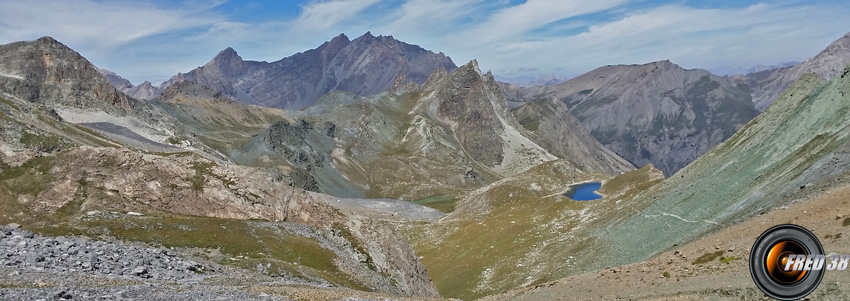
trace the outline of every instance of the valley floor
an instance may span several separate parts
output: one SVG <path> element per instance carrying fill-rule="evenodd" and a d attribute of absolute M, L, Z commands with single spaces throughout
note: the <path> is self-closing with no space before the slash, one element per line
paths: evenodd
<path fill-rule="evenodd" d="M 818 194 L 784 207 L 777 208 L 689 244 L 664 252 L 646 261 L 565 278 L 560 280 L 485 298 L 482 300 L 611 300 L 615 299 L 648 300 L 771 300 L 757 289 L 749 274 L 748 267 L 749 252 L 756 239 L 762 232 L 775 225 L 787 223 L 798 224 L 812 231 L 819 239 L 827 253 L 847 254 L 850 250 L 850 235 L 845 235 L 850 226 L 850 185 L 826 190 Z M 845 300 L 850 292 L 850 271 L 832 271 L 826 273 L 820 286 L 808 297 L 813 300 Z"/>

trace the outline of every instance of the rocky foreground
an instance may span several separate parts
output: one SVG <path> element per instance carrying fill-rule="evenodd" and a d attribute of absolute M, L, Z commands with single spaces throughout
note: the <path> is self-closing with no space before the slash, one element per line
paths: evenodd
<path fill-rule="evenodd" d="M 271 275 L 263 266 L 258 266 L 256 272 L 225 266 L 200 258 L 193 258 L 186 251 L 140 245 L 130 245 L 120 242 L 101 241 L 72 237 L 45 237 L 20 228 L 16 223 L 0 227 L 0 300 L 291 300 L 295 299 L 316 300 L 359 300 L 396 298 L 369 293 L 329 287 L 328 283 L 314 283 L 308 280 L 282 275 Z"/>
<path fill-rule="evenodd" d="M 58 299 L 95 300 L 195 300 L 203 299 L 224 300 L 234 299 L 245 300 L 289 300 L 285 298 L 255 295 L 251 295 L 234 287 L 199 285 L 206 280 L 222 277 L 222 267 L 211 263 L 202 264 L 182 257 L 170 250 L 139 246 L 130 246 L 114 242 L 94 241 L 82 238 L 54 237 L 44 237 L 19 228 L 16 224 L 0 228 L 0 274 L 4 276 L 0 282 L 0 296 L 5 300 L 54 300 Z"/>

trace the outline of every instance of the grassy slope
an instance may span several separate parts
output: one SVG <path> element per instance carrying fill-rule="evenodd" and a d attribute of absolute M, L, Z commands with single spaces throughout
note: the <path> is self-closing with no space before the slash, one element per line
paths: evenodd
<path fill-rule="evenodd" d="M 566 276 L 569 272 L 576 253 L 584 248 L 586 241 L 574 239 L 575 233 L 583 224 L 619 207 L 620 197 L 636 189 L 645 189 L 659 182 L 659 172 L 649 167 L 627 173 L 607 181 L 612 185 L 604 184 L 606 197 L 592 202 L 576 202 L 559 195 L 569 184 L 593 179 L 606 180 L 603 176 L 578 173 L 571 174 L 564 168 L 556 168 L 557 162 L 549 162 L 534 168 L 512 179 L 500 182 L 479 194 L 468 195 L 458 203 L 458 211 L 439 223 L 418 225 L 407 230 L 408 236 L 443 296 L 466 299 L 470 299 L 500 292 L 523 285 L 554 280 Z"/>
<path fill-rule="evenodd" d="M 658 187 L 636 195 L 633 200 L 652 200 L 646 208 L 639 208 L 624 218 L 611 220 L 607 224 L 599 225 L 584 236 L 596 238 L 590 249 L 592 256 L 586 256 L 580 264 L 585 271 L 642 260 L 681 243 L 691 241 L 711 232 L 778 205 L 785 195 L 811 179 L 807 175 L 826 166 L 816 165 L 848 140 L 850 133 L 850 77 L 838 77 L 826 85 L 815 76 L 805 76 L 761 115 L 728 140 L 675 175 Z"/>

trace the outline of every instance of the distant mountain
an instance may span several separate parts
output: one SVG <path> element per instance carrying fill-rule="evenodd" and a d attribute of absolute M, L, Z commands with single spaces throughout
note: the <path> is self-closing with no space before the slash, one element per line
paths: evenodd
<path fill-rule="evenodd" d="M 734 66 L 726 65 L 705 69 L 713 74 L 723 76 L 727 76 L 743 75 L 763 71 L 792 66 L 800 63 L 793 61 L 791 62 L 783 62 L 773 65 L 756 65 L 748 68 L 741 66 Z"/>
<path fill-rule="evenodd" d="M 520 87 L 539 86 L 546 86 L 555 85 L 564 81 L 565 79 L 549 74 L 551 75 L 547 75 L 538 77 L 510 77 L 500 76 L 496 75 L 495 78 L 500 82 Z"/>
<path fill-rule="evenodd" d="M 226 96 L 244 103 L 286 109 L 298 110 L 312 104 L 323 95 L 331 91 L 346 91 L 361 96 L 370 96 L 386 91 L 398 75 L 403 74 L 410 80 L 421 85 L 434 70 L 441 68 L 451 71 L 457 68 L 450 58 L 441 53 L 437 54 L 417 46 L 398 41 L 391 36 L 374 36 L 368 33 L 352 41 L 342 34 L 314 49 L 293 55 L 271 63 L 243 60 L 232 47 L 225 49 L 205 65 L 188 72 L 179 74 L 158 87 L 158 94 L 174 82 L 184 80 L 199 83 L 221 92 Z"/>
<path fill-rule="evenodd" d="M 116 73 L 112 71 L 106 69 L 96 68 L 96 70 L 106 77 L 106 78 L 114 87 L 120 91 L 124 92 L 124 91 L 128 90 L 134 86 L 130 81 L 122 77 Z"/>
<path fill-rule="evenodd" d="M 607 66 L 599 68 L 555 86 L 506 89 L 506 95 L 516 101 L 525 101 L 548 98 L 563 101 L 596 139 L 608 148 L 637 166 L 652 164 L 669 176 L 732 135 L 758 113 L 754 108 L 746 85 L 727 77 L 717 77 L 704 70 L 696 69 L 686 70 L 668 60 L 641 65 L 629 65 Z"/>
<path fill-rule="evenodd" d="M 847 34 L 835 41 L 813 58 L 792 66 L 782 68 L 766 70 L 749 74 L 744 77 L 752 87 L 755 106 L 759 111 L 763 111 L 786 89 L 799 79 L 803 74 L 811 72 L 816 74 L 825 80 L 829 80 L 844 69 L 850 62 L 850 33 Z"/>
<path fill-rule="evenodd" d="M 235 162 L 242 164 L 267 165 L 271 162 L 284 162 L 292 168 L 283 171 L 300 187 L 335 195 L 353 197 L 385 197 L 416 201 L 438 195 L 455 195 L 523 172 L 543 162 L 564 159 L 573 170 L 592 174 L 615 175 L 634 169 L 627 161 L 604 149 L 563 107 L 541 104 L 511 113 L 506 106 L 504 98 L 491 74 L 481 74 L 476 62 L 472 61 L 450 73 L 442 69 L 435 71 L 421 87 L 400 76 L 390 93 L 364 98 L 348 92 L 332 91 L 290 119 L 273 124 L 231 155 Z M 517 117 L 535 120 L 521 125 Z"/>
<path fill-rule="evenodd" d="M 113 71 L 97 68 L 98 72 L 105 76 L 110 83 L 118 90 L 131 97 L 138 99 L 150 100 L 153 99 L 161 93 L 161 91 L 151 83 L 146 81 L 137 86 L 133 85 L 130 81 L 122 77 Z"/>

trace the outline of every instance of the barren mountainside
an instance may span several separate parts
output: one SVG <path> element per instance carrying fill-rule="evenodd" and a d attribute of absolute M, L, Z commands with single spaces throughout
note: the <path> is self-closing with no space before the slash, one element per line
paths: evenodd
<path fill-rule="evenodd" d="M 226 96 L 244 103 L 284 109 L 296 110 L 309 106 L 326 93 L 332 91 L 346 91 L 362 96 L 373 96 L 390 88 L 398 75 L 403 74 L 410 80 L 422 84 L 437 67 L 452 71 L 456 67 L 450 58 L 441 53 L 437 54 L 417 46 L 398 41 L 391 36 L 374 36 L 368 33 L 353 40 L 342 34 L 316 48 L 273 62 L 244 61 L 232 48 L 225 49 L 205 65 L 185 73 L 179 74 L 161 85 L 160 90 L 177 81 L 184 80 L 195 82 L 221 92 Z"/>
<path fill-rule="evenodd" d="M 637 166 L 652 164 L 669 176 L 729 137 L 759 112 L 754 109 L 747 86 L 728 77 L 717 77 L 704 70 L 686 70 L 666 60 L 642 65 L 626 65 L 601 67 L 555 86 L 526 88 L 506 91 L 513 100 L 527 101 L 541 99 L 553 99 L 563 102 L 597 140 L 609 149 Z"/>
<path fill-rule="evenodd" d="M 228 100 L 196 98 L 210 90 L 188 84 L 174 85 L 164 102 L 135 100 L 117 91 L 86 59 L 50 37 L 0 46 L 0 67 L 3 71 L 0 107 L 0 223 L 18 223 L 31 230 L 47 235 L 82 235 L 90 239 L 153 244 L 172 247 L 182 255 L 201 260 L 191 248 L 220 252 L 216 260 L 241 271 L 229 275 L 238 278 L 247 275 L 266 277 L 268 283 L 291 285 L 292 279 L 307 279 L 298 283 L 314 286 L 330 286 L 381 292 L 394 295 L 437 297 L 438 293 L 425 270 L 405 240 L 390 224 L 368 217 L 369 211 L 356 211 L 332 206 L 332 197 L 302 190 L 286 183 L 287 178 L 270 169 L 225 164 L 228 158 L 214 152 L 219 142 L 251 134 L 252 122 L 266 125 L 285 118 L 273 109 L 249 107 Z M 97 276 L 98 283 L 146 278 L 146 272 L 130 273 L 129 269 L 121 276 Z M 74 269 L 49 275 L 52 279 L 75 279 L 93 276 Z M 269 231 L 266 224 L 251 222 L 247 219 L 265 219 L 287 229 Z M 134 262 L 130 269 L 152 269 L 143 262 Z M 251 237 L 248 249 L 244 237 Z M 23 269 L 27 276 L 35 270 Z"/>
<path fill-rule="evenodd" d="M 839 74 L 850 62 L 850 33 L 848 33 L 832 43 L 825 49 L 814 57 L 803 62 L 792 66 L 762 71 L 749 74 L 744 77 L 752 87 L 753 93 L 753 101 L 756 107 L 760 111 L 765 110 L 778 96 L 806 73 L 815 73 L 823 79 L 828 80 Z"/>

